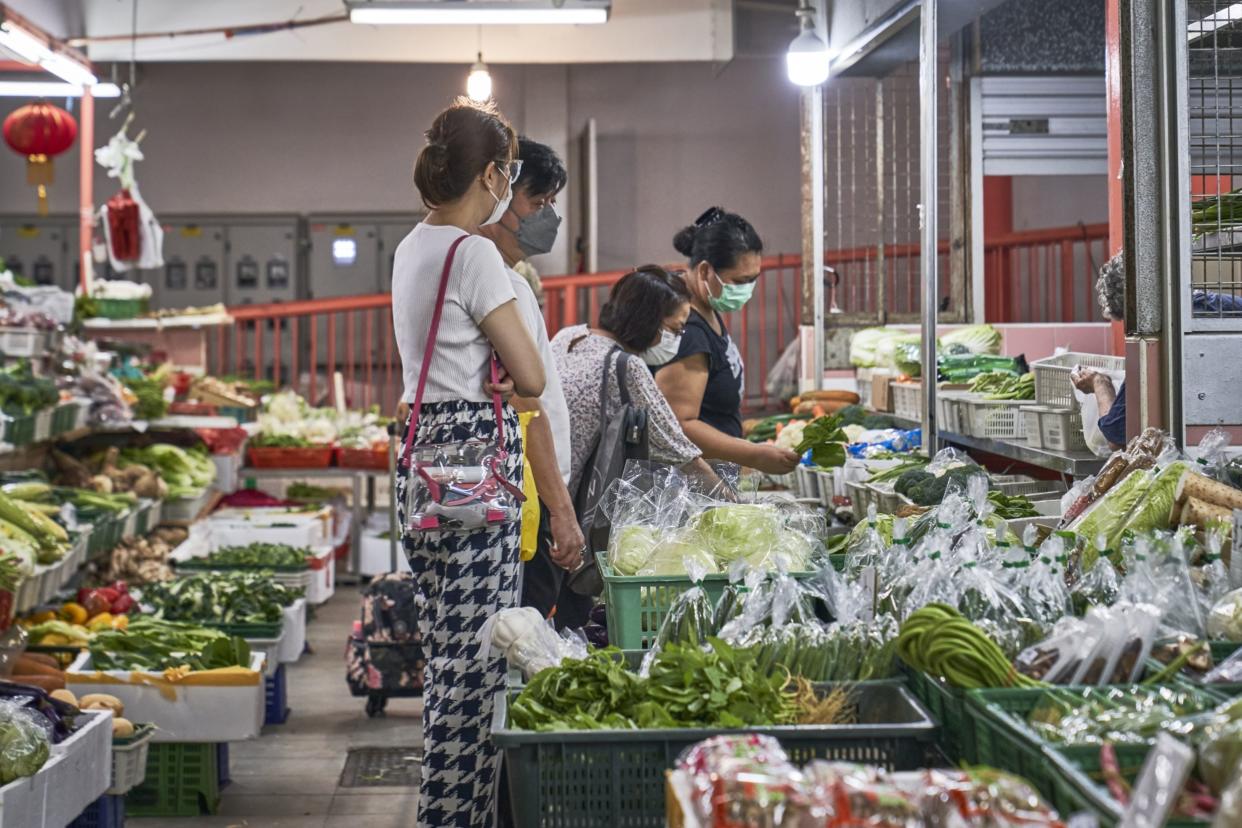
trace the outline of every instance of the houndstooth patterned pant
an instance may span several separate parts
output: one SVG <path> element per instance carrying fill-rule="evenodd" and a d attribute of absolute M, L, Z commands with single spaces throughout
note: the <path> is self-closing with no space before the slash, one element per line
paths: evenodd
<path fill-rule="evenodd" d="M 417 824 L 421 828 L 486 828 L 495 822 L 495 794 L 500 758 L 489 737 L 495 694 L 506 686 L 504 658 L 496 657 L 485 663 L 479 660 L 477 633 L 484 621 L 498 610 L 516 605 L 520 525 L 516 523 L 473 533 L 432 536 L 403 536 L 403 544 L 424 605 L 419 621 L 427 660 L 424 684 L 424 756 Z M 458 402 L 423 404 L 415 442 L 421 444 L 495 438 L 495 418 L 491 403 Z M 522 478 L 522 448 L 516 412 L 506 406 L 504 416 L 504 435 L 508 458 L 503 469 L 507 478 L 520 486 Z M 406 526 L 404 493 L 409 470 L 402 463 L 396 475 L 401 526 Z"/>

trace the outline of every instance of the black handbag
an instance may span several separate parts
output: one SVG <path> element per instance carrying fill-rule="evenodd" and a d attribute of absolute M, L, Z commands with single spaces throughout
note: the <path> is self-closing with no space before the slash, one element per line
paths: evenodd
<path fill-rule="evenodd" d="M 600 428 L 597 441 L 590 453 L 575 495 L 575 509 L 586 544 L 583 567 L 567 575 L 567 586 L 579 595 L 597 595 L 602 592 L 603 582 L 597 557 L 607 552 L 611 523 L 601 504 L 613 481 L 621 477 L 628 461 L 649 459 L 648 415 L 646 409 L 632 403 L 626 381 L 628 365 L 633 356 L 616 346 L 606 357 L 600 389 Z M 608 406 L 608 387 L 612 377 L 614 364 L 621 405 L 612 412 Z"/>

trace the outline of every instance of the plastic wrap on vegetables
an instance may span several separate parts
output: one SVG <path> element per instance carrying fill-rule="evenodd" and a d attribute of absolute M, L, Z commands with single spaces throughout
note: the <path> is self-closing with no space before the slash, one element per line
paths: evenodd
<path fill-rule="evenodd" d="M 705 541 L 697 531 L 691 528 L 676 529 L 662 536 L 648 559 L 636 573 L 642 576 L 661 576 L 690 574 L 693 568 L 705 574 L 712 574 L 719 571 L 716 560 L 708 549 Z"/>
<path fill-rule="evenodd" d="M 1236 642 L 1242 642 L 1242 588 L 1228 593 L 1211 608 L 1207 620 L 1206 626 L 1208 636 L 1213 639 Z"/>
<path fill-rule="evenodd" d="M 50 754 L 50 724 L 37 712 L 21 705 L 7 701 L 0 701 L 0 786 L 16 779 L 32 776 L 42 768 Z"/>
<path fill-rule="evenodd" d="M 1070 592 L 1066 584 L 1062 567 L 1060 563 L 1063 553 L 1062 541 L 1058 538 L 1050 538 L 1035 558 L 1025 565 L 1018 563 L 1012 565 L 1010 583 L 1020 597 L 1028 615 L 1037 626 L 1046 631 L 1051 629 L 1056 622 L 1072 612 Z"/>
<path fill-rule="evenodd" d="M 566 630 L 558 634 L 550 620 L 543 618 L 533 607 L 503 609 L 485 621 L 478 634 L 481 643 L 480 659 L 486 662 L 494 653 L 504 656 L 511 667 L 519 670 L 527 681 L 543 670 L 557 666 L 565 659 L 585 659 L 588 653 L 587 642 L 580 632 Z"/>
<path fill-rule="evenodd" d="M 694 526 L 704 540 L 709 551 L 726 567 L 740 557 L 748 560 L 765 560 L 779 541 L 782 522 L 776 510 L 766 505 L 748 504 L 724 504 L 705 510 L 694 522 Z"/>
<path fill-rule="evenodd" d="M 1231 435 L 1218 427 L 1209 431 L 1201 440 L 1195 453 L 1195 461 L 1200 470 L 1209 477 L 1224 483 L 1230 483 L 1226 466 L 1228 461 L 1226 454 L 1231 442 Z"/>
<path fill-rule="evenodd" d="M 1176 734 L 1193 730 L 1195 725 L 1188 719 L 1211 709 L 1213 703 L 1208 696 L 1169 685 L 1119 688 L 1060 689 L 1047 692 L 1028 715 L 1028 722 L 1046 741 L 1067 746 L 1097 745 L 1107 742 L 1134 744 L 1146 743 L 1162 730 Z"/>
<path fill-rule="evenodd" d="M 659 542 L 660 532 L 654 526 L 630 524 L 616 527 L 611 533 L 609 539 L 608 558 L 610 566 L 619 574 L 629 576 L 637 574 L 649 561 Z"/>
<path fill-rule="evenodd" d="M 1182 535 L 1168 532 L 1154 532 L 1135 537 L 1122 551 L 1126 564 L 1126 575 L 1122 582 L 1120 594 L 1123 599 L 1134 602 L 1145 602 L 1160 608 L 1165 635 L 1188 634 L 1201 639 L 1206 633 L 1206 623 L 1197 589 L 1192 579 L 1188 558 Z"/>

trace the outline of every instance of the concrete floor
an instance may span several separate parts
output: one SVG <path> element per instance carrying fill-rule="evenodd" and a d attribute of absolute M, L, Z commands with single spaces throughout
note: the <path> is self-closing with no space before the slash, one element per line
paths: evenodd
<path fill-rule="evenodd" d="M 344 679 L 344 646 L 354 621 L 360 616 L 358 587 L 339 586 L 333 598 L 317 610 L 308 627 L 308 640 L 313 651 L 287 668 L 289 719 L 282 725 L 265 727 L 259 739 L 230 745 L 230 774 L 233 782 L 224 789 L 218 816 L 183 819 L 127 819 L 128 828 L 335 828 L 363 825 L 373 828 L 404 828 L 414 824 L 417 794 L 414 788 L 390 787 L 340 788 L 338 784 L 349 747 L 417 746 L 421 744 L 421 699 L 392 699 L 385 718 L 368 719 L 364 711 L 364 699 L 351 697 Z"/>

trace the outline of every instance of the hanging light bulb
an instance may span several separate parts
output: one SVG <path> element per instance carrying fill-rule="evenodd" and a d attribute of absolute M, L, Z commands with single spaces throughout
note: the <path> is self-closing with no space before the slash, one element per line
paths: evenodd
<path fill-rule="evenodd" d="M 800 34 L 791 42 L 786 55 L 787 73 L 791 82 L 800 86 L 818 86 L 827 80 L 830 73 L 831 53 L 828 46 L 815 32 L 814 11 L 810 6 L 808 0 L 804 0 L 796 12 L 801 28 Z"/>
<path fill-rule="evenodd" d="M 486 102 L 492 98 L 492 80 L 486 65 L 481 58 L 483 53 L 479 52 L 477 61 L 473 66 L 467 80 L 467 94 L 470 99 L 479 102 Z"/>

